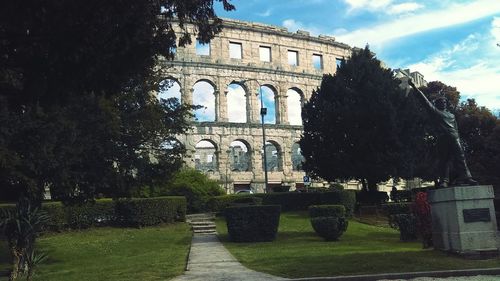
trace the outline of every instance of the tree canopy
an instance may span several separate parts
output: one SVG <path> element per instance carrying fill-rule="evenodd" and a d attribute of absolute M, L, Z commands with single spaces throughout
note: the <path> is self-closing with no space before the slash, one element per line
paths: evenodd
<path fill-rule="evenodd" d="M 305 159 L 304 168 L 310 175 L 331 181 L 356 179 L 361 181 L 364 187 L 374 191 L 378 182 L 386 180 L 403 172 L 402 166 L 409 166 L 403 163 L 412 151 L 403 149 L 412 143 L 411 135 L 420 124 L 402 113 L 414 111 L 415 103 L 408 102 L 399 86 L 401 81 L 394 79 L 391 69 L 384 69 L 367 47 L 365 49 L 353 52 L 351 58 L 341 65 L 334 75 L 325 75 L 319 88 L 313 92 L 311 99 L 306 103 L 302 112 L 304 131 L 300 144 Z"/>
<path fill-rule="evenodd" d="M 181 166 L 182 147 L 174 142 L 174 135 L 185 132 L 189 126 L 187 118 L 191 108 L 174 99 L 158 101 L 150 93 L 158 88 L 160 80 L 156 67 L 159 59 L 173 57 L 176 47 L 190 43 L 192 35 L 205 42 L 211 39 L 221 28 L 221 21 L 214 13 L 214 2 L 221 2 L 226 10 L 234 9 L 229 0 L 202 0 L 144 1 L 124 0 L 116 1 L 7 1 L 0 10 L 0 182 L 2 195 L 23 196 L 39 201 L 45 187 L 49 187 L 55 197 L 65 200 L 80 200 L 91 199 L 99 192 L 117 196 L 127 196 L 142 184 L 153 184 L 166 178 Z M 184 32 L 178 38 L 172 27 L 174 20 Z M 194 34 L 188 33 L 187 22 L 195 25 Z"/>

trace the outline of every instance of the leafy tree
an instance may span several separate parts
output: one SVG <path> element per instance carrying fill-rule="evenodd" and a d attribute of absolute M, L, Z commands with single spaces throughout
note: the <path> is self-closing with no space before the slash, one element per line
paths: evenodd
<path fill-rule="evenodd" d="M 218 182 L 207 177 L 208 176 L 194 169 L 188 168 L 184 168 L 176 172 L 166 189 L 166 194 L 173 195 L 185 196 L 188 203 L 188 212 L 199 212 L 204 210 L 205 204 L 208 197 L 223 195 L 225 192 L 220 186 Z"/>
<path fill-rule="evenodd" d="M 304 127 L 304 133 L 300 143 L 305 160 L 304 169 L 312 175 L 330 181 L 355 179 L 361 181 L 365 189 L 376 190 L 377 183 L 406 172 L 411 165 L 403 165 L 403 161 L 409 161 L 416 157 L 411 150 L 404 148 L 412 144 L 413 135 L 420 123 L 413 120 L 406 112 L 413 112 L 416 105 L 415 101 L 409 103 L 399 86 L 400 81 L 394 79 L 391 70 L 383 68 L 367 47 L 363 50 L 354 52 L 351 58 L 340 66 L 335 75 L 325 75 L 319 89 L 313 92 L 311 99 L 306 103 L 302 112 Z"/>
<path fill-rule="evenodd" d="M 181 165 L 182 146 L 161 144 L 171 142 L 174 134 L 183 133 L 188 127 L 186 120 L 190 108 L 172 100 L 157 102 L 149 93 L 158 87 L 160 79 L 156 68 L 159 60 L 172 58 L 176 47 L 190 43 L 190 35 L 185 23 L 194 23 L 194 33 L 203 43 L 209 40 L 221 29 L 221 20 L 214 15 L 213 2 L 221 2 L 226 10 L 235 9 L 228 0 L 202 0 L 144 1 L 124 0 L 114 1 L 7 1 L 0 10 L 0 182 L 2 196 L 9 194 L 14 198 L 27 195 L 32 202 L 40 202 L 45 187 L 50 187 L 55 197 L 65 200 L 91 200 L 97 191 L 118 196 L 128 196 L 139 186 L 161 181 Z M 176 20 L 183 33 L 178 39 L 171 25 Z"/>

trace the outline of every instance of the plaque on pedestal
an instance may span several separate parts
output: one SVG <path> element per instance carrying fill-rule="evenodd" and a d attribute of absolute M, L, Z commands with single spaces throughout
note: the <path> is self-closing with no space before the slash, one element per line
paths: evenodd
<path fill-rule="evenodd" d="M 498 254 L 499 247 L 497 239 L 497 223 L 495 217 L 495 211 L 493 202 L 494 196 L 493 187 L 485 185 L 479 185 L 475 186 L 458 186 L 428 191 L 428 200 L 431 206 L 433 239 L 433 244 L 436 249 L 447 251 L 464 255 Z"/>

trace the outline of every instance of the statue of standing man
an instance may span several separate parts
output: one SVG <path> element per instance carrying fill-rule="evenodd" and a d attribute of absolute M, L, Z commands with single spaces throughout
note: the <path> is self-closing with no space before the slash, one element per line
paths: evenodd
<path fill-rule="evenodd" d="M 438 152 L 439 164 L 438 168 L 439 182 L 438 187 L 447 187 L 450 183 L 450 168 L 453 167 L 455 172 L 458 176 L 452 184 L 459 185 L 476 185 L 477 183 L 472 177 L 466 162 L 463 148 L 460 141 L 456 120 L 454 114 L 446 110 L 447 101 L 444 97 L 436 99 L 433 105 L 427 98 L 414 84 L 410 78 L 408 84 L 415 90 L 415 91 L 419 100 L 421 101 L 429 113 L 439 132 L 438 139 Z"/>

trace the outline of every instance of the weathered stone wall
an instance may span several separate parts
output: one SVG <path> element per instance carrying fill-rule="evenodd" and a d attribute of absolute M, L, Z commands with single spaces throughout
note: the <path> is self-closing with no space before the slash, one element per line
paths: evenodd
<path fill-rule="evenodd" d="M 300 139 L 303 126 L 289 125 L 287 110 L 287 91 L 294 88 L 301 96 L 302 103 L 310 98 L 312 91 L 318 87 L 324 73 L 334 73 L 336 69 L 336 60 L 350 57 L 351 49 L 348 45 L 336 42 L 334 38 L 325 36 L 313 37 L 306 32 L 290 33 L 284 28 L 240 21 L 226 20 L 222 32 L 210 42 L 210 56 L 201 56 L 196 54 L 196 43 L 177 49 L 174 61 L 165 61 L 162 67 L 166 79 L 176 80 L 181 87 L 182 103 L 193 103 L 193 85 L 199 81 L 208 81 L 215 88 L 215 122 L 193 122 L 193 130 L 187 135 L 179 136 L 179 140 L 185 145 L 188 151 L 186 159 L 187 165 L 194 167 L 195 145 L 202 140 L 208 140 L 215 145 L 217 169 L 208 173 L 213 178 L 218 180 L 232 192 L 234 184 L 250 184 L 255 191 L 263 192 L 264 172 L 262 166 L 263 156 L 261 152 L 263 145 L 260 112 L 260 102 L 257 94 L 260 86 L 266 85 L 275 90 L 276 114 L 276 124 L 266 124 L 266 139 L 277 146 L 282 160 L 282 171 L 269 172 L 269 183 L 282 183 L 294 187 L 296 183 L 302 183 L 303 171 L 293 171 L 292 166 L 291 151 L 292 145 Z M 228 123 L 227 85 L 235 82 L 240 84 L 246 91 L 246 106 L 247 116 L 247 123 Z M 231 141 L 240 140 L 248 144 L 251 162 L 249 171 L 231 171 L 228 167 L 228 151 Z M 242 59 L 230 59 L 229 46 L 230 42 L 239 43 L 242 47 Z M 259 59 L 259 46 L 271 47 L 271 62 L 264 62 Z M 288 51 L 298 52 L 298 66 L 293 66 L 288 64 Z M 322 69 L 317 69 L 313 66 L 312 59 L 313 54 L 322 56 Z M 239 83 L 243 80 L 250 80 L 244 83 Z"/>

